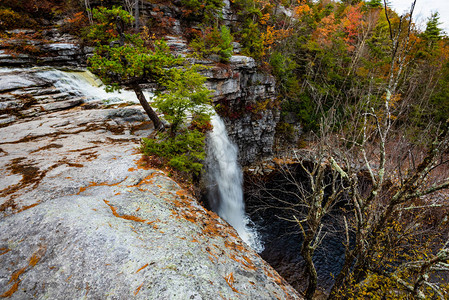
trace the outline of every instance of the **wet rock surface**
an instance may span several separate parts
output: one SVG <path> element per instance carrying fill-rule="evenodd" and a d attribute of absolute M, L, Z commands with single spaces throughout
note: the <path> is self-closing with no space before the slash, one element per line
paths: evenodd
<path fill-rule="evenodd" d="M 152 133 L 152 127 L 138 106 L 119 108 L 105 108 L 100 105 L 90 106 L 85 104 L 55 112 L 49 111 L 36 115 L 20 116 L 0 129 L 0 231 L 0 296 L 12 299 L 79 299 L 126 299 L 131 298 L 154 299 L 214 299 L 222 297 L 228 299 L 301 299 L 296 291 L 254 252 L 241 241 L 234 229 L 214 214 L 206 210 L 174 181 L 161 171 L 145 167 L 137 150 L 140 138 Z M 25 81 L 23 86 L 3 93 L 2 99 L 22 104 L 16 93 L 32 87 L 36 90 L 51 89 L 53 85 L 41 82 L 30 85 Z M 43 102 L 58 103 L 51 97 L 41 97 Z"/>

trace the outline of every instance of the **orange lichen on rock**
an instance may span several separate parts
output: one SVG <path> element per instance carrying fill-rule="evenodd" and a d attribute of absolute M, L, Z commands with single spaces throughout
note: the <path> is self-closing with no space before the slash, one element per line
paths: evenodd
<path fill-rule="evenodd" d="M 275 271 L 269 270 L 265 267 L 263 267 L 264 272 L 266 275 L 267 276 L 273 279 L 276 284 L 279 285 L 285 294 L 288 300 L 289 296 L 289 293 L 286 288 L 286 283 L 284 279 Z"/>
<path fill-rule="evenodd" d="M 103 183 L 91 182 L 90 181 L 89 185 L 85 186 L 86 187 L 81 187 L 76 195 L 80 195 L 80 194 L 88 189 L 88 188 L 98 186 L 116 186 L 121 183 L 119 182 L 114 184 L 110 184 L 106 182 Z"/>
<path fill-rule="evenodd" d="M 218 263 L 219 258 L 218 260 L 218 258 L 211 250 L 209 247 L 206 247 L 206 251 L 208 252 L 209 256 L 215 258 Z"/>
<path fill-rule="evenodd" d="M 137 270 L 136 273 L 140 272 L 142 270 L 147 267 L 148 267 L 149 264 L 148 263 L 146 264 Z"/>
<path fill-rule="evenodd" d="M 148 222 L 147 223 L 147 224 L 152 226 L 154 230 L 155 229 L 156 230 L 160 228 L 155 224 L 153 224 L 157 221 L 150 221 Z"/>
<path fill-rule="evenodd" d="M 26 271 L 27 267 L 28 266 L 24 267 L 23 268 L 16 271 L 12 274 L 10 280 L 9 279 L 8 284 L 13 282 L 18 281 L 20 275 L 24 273 Z"/>
<path fill-rule="evenodd" d="M 35 266 L 40 260 L 46 252 L 46 248 L 45 246 L 41 246 L 36 252 L 35 251 L 29 260 L 29 261 L 28 265 L 16 271 L 12 274 L 10 279 L 7 284 L 14 283 L 10 289 L 1 295 L 0 294 L 0 298 L 4 298 L 9 297 L 15 293 L 16 292 L 21 281 L 19 278 L 27 269 L 30 265 L 31 268 Z"/>
<path fill-rule="evenodd" d="M 135 290 L 134 295 L 136 296 L 138 294 L 144 283 L 143 283 Z"/>
<path fill-rule="evenodd" d="M 204 226 L 203 226 L 202 230 L 203 234 L 215 236 L 222 236 L 222 232 L 218 226 L 215 225 L 217 224 L 210 222 L 209 222 Z"/>
<path fill-rule="evenodd" d="M 151 165 L 147 156 L 143 156 L 143 155 L 136 161 L 135 162 L 136 164 L 138 169 L 142 169 L 147 170 L 151 169 Z"/>
<path fill-rule="evenodd" d="M 37 251 L 33 253 L 33 254 L 29 260 L 29 265 L 32 267 L 34 267 L 41 259 L 45 254 L 46 252 L 46 248 L 45 246 L 41 246 Z"/>
<path fill-rule="evenodd" d="M 9 252 L 10 251 L 12 250 L 8 248 L 0 248 L 0 255 L 3 255 Z"/>
<path fill-rule="evenodd" d="M 31 205 L 25 206 L 18 210 L 17 213 L 19 213 L 26 210 L 36 206 L 39 204 L 40 204 L 40 202 L 36 202 L 38 203 L 35 203 Z"/>
<path fill-rule="evenodd" d="M 230 249 L 237 250 L 238 252 L 242 252 L 246 249 L 243 246 L 238 244 L 234 242 L 231 242 L 227 240 L 225 240 L 224 243 L 226 247 Z"/>
<path fill-rule="evenodd" d="M 254 271 L 258 269 L 256 267 L 248 258 L 244 256 L 241 258 L 245 259 L 245 261 L 236 257 L 235 255 L 231 254 L 228 256 L 235 261 L 239 263 L 245 267 L 246 269 Z"/>
<path fill-rule="evenodd" d="M 156 172 L 154 172 L 147 176 L 138 183 L 139 184 L 127 186 L 128 187 L 134 187 L 134 186 L 138 187 L 145 184 L 152 184 L 154 182 L 153 179 L 156 175 L 161 175 Z"/>
<path fill-rule="evenodd" d="M 184 199 L 186 196 L 190 196 L 186 190 L 179 190 L 175 192 L 177 193 L 176 194 L 182 198 L 180 199 Z"/>
<path fill-rule="evenodd" d="M 110 208 L 114 216 L 120 218 L 127 220 L 144 223 L 148 221 L 148 220 L 140 218 L 135 216 L 129 215 L 119 215 L 117 212 L 117 208 L 116 208 L 110 204 L 109 205 L 109 201 L 105 200 L 103 200 Z"/>
<path fill-rule="evenodd" d="M 20 279 L 19 281 L 15 282 L 13 286 L 7 291 L 4 293 L 0 295 L 0 298 L 6 298 L 12 296 L 17 290 L 20 283 Z"/>
<path fill-rule="evenodd" d="M 234 279 L 233 272 L 231 272 L 228 276 L 224 277 L 224 278 L 232 290 L 237 293 L 241 293 L 238 290 L 233 287 Z"/>

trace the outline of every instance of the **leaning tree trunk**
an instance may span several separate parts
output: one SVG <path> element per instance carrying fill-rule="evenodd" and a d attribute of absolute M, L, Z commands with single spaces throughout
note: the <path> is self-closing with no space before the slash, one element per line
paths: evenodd
<path fill-rule="evenodd" d="M 151 107 L 146 99 L 145 95 L 143 93 L 141 88 L 139 84 L 135 83 L 137 84 L 132 84 L 131 87 L 134 91 L 141 105 L 153 123 L 156 130 L 161 132 L 165 131 L 165 127 L 156 113 Z"/>

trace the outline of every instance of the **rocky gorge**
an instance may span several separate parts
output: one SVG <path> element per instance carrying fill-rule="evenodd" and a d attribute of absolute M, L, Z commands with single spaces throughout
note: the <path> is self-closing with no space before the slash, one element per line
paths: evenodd
<path fill-rule="evenodd" d="M 161 170 L 152 169 L 141 157 L 138 150 L 141 138 L 150 135 L 153 129 L 132 93 L 125 91 L 119 95 L 107 95 L 91 75 L 85 71 L 85 61 L 92 49 L 82 45 L 72 36 L 51 29 L 41 33 L 40 40 L 25 38 L 37 34 L 32 30 L 17 30 L 12 33 L 23 37 L 0 44 L 0 165 L 2 177 L 0 185 L 0 297 L 13 299 L 36 298 L 124 299 L 133 297 L 148 299 L 301 299 L 300 295 L 247 245 L 240 239 L 235 230 L 215 214 L 203 208 L 188 192 Z M 238 144 L 240 164 L 247 165 L 271 154 L 275 127 L 279 117 L 275 104 L 274 78 L 258 70 L 254 59 L 235 54 L 225 66 L 211 60 L 196 61 L 209 67 L 203 72 L 208 78 L 207 85 L 213 91 L 213 98 L 226 122 L 230 137 Z M 185 39 L 167 35 L 166 40 L 171 49 L 182 54 L 189 51 Z M 33 45 L 34 53 L 12 53 L 10 44 Z"/>
<path fill-rule="evenodd" d="M 227 299 L 300 299 L 299 294 L 252 250 L 241 241 L 234 229 L 216 215 L 200 206 L 194 198 L 163 172 L 146 166 L 137 150 L 140 138 L 151 133 L 152 127 L 139 107 L 128 104 L 107 105 L 99 99 L 87 101 L 74 91 L 70 93 L 57 87 L 56 81 L 41 76 L 45 70 L 2 69 L 0 93 L 3 114 L 2 119 L 0 150 L 1 185 L 0 252 L 0 295 L 11 299 L 38 298 L 51 298 L 120 299 L 133 297 L 151 299 L 213 299 L 220 297 Z"/>

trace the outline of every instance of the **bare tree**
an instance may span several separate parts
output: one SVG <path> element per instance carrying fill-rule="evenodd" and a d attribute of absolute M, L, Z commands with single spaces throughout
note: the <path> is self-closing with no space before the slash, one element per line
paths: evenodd
<path fill-rule="evenodd" d="M 90 4 L 90 0 L 84 0 L 85 8 L 86 8 L 86 12 L 88 17 L 89 23 L 90 24 L 92 25 L 93 24 L 93 20 L 91 7 Z"/>
<path fill-rule="evenodd" d="M 352 210 L 344 218 L 345 236 L 345 260 L 340 272 L 336 276 L 328 299 L 339 298 L 347 290 L 360 288 L 369 284 L 371 274 L 378 274 L 395 282 L 395 293 L 407 293 L 416 298 L 423 299 L 428 296 L 427 289 L 432 289 L 436 295 L 444 295 L 439 284 L 431 281 L 431 273 L 448 271 L 447 258 L 448 244 L 443 231 L 424 230 L 422 220 L 405 217 L 405 211 L 412 211 L 416 214 L 424 213 L 433 207 L 448 205 L 443 203 L 429 203 L 425 197 L 449 189 L 449 175 L 443 172 L 441 177 L 432 175 L 448 165 L 449 142 L 448 123 L 433 128 L 434 138 L 425 137 L 430 141 L 425 147 L 421 157 L 416 156 L 412 143 L 400 134 L 401 127 L 395 124 L 395 118 L 405 107 L 395 105 L 408 68 L 415 41 L 412 37 L 414 1 L 408 15 L 399 19 L 399 24 L 392 24 L 385 1 L 385 15 L 388 23 L 391 50 L 389 71 L 386 81 L 383 85 L 370 84 L 369 88 L 359 92 L 360 100 L 350 120 L 334 120 L 333 114 L 322 120 L 320 141 L 313 157 L 314 163 L 308 166 L 301 157 L 294 157 L 294 161 L 306 175 L 306 180 L 298 183 L 288 167 L 279 167 L 287 180 L 295 189 L 289 191 L 296 200 L 287 203 L 272 190 L 267 195 L 282 204 L 292 214 L 289 220 L 298 224 L 303 240 L 300 252 L 305 261 L 308 280 L 306 299 L 312 299 L 316 286 L 317 273 L 312 259 L 325 234 L 324 218 L 336 202 L 344 199 Z M 394 251 L 408 251 L 412 246 L 411 241 L 423 232 L 428 234 L 421 242 L 427 246 L 429 253 L 427 259 L 411 255 L 398 257 Z M 398 140 L 404 142 L 404 153 L 396 153 L 394 147 L 398 147 Z M 350 129 L 336 130 L 343 123 L 351 123 Z M 381 105 L 374 103 L 373 98 L 382 100 Z M 430 244 L 430 236 L 437 237 Z M 387 261 L 392 257 L 396 259 L 391 263 Z M 334 130 L 322 130 L 330 127 Z"/>
<path fill-rule="evenodd" d="M 285 211 L 277 217 L 296 225 L 302 238 L 300 254 L 305 264 L 305 276 L 307 280 L 307 286 L 305 292 L 306 299 L 312 299 L 317 289 L 318 283 L 318 276 L 313 258 L 316 251 L 328 234 L 332 232 L 332 226 L 322 221 L 331 214 L 334 206 L 345 198 L 346 190 L 338 172 L 330 167 L 328 154 L 330 150 L 328 146 L 330 142 L 324 137 L 329 137 L 329 124 L 323 123 L 321 129 L 322 137 L 312 150 L 307 152 L 309 155 L 294 151 L 288 162 L 280 161 L 276 168 L 276 174 L 280 179 L 274 184 L 270 181 L 266 182 L 262 180 L 257 182 L 252 192 L 252 196 L 263 202 L 256 210 L 264 210 L 271 209 Z"/>
<path fill-rule="evenodd" d="M 133 15 L 135 19 L 134 27 L 136 31 L 139 30 L 140 24 L 140 1 L 138 0 L 123 0 L 123 2 L 125 10 L 129 12 L 131 16 L 132 15 Z"/>
<path fill-rule="evenodd" d="M 363 124 L 359 137 L 349 142 L 353 145 L 354 156 L 350 158 L 340 152 L 335 151 L 330 160 L 333 169 L 337 171 L 345 181 L 350 192 L 353 211 L 355 239 L 354 246 L 346 245 L 346 253 L 344 266 L 338 275 L 331 291 L 330 298 L 336 297 L 339 290 L 344 289 L 349 283 L 356 284 L 362 282 L 369 271 L 374 271 L 371 262 L 375 261 L 374 255 L 378 254 L 376 248 L 379 242 L 379 237 L 394 220 L 399 210 L 412 206 L 414 201 L 419 198 L 441 190 L 449 188 L 449 178 L 443 178 L 429 185 L 429 175 L 437 168 L 446 163 L 443 155 L 449 148 L 448 124 L 444 124 L 437 136 L 428 147 L 427 153 L 418 165 L 401 171 L 404 175 L 401 181 L 396 181 L 397 177 L 387 168 L 389 156 L 386 146 L 392 136 L 392 101 L 395 97 L 402 73 L 408 64 L 406 57 L 411 46 L 410 35 L 411 22 L 415 3 L 414 1 L 411 8 L 407 26 L 403 27 L 401 18 L 398 29 L 394 32 L 388 14 L 388 10 L 385 3 L 385 11 L 390 30 L 391 50 L 392 48 L 390 74 L 385 91 L 383 108 L 379 111 L 367 111 L 362 114 Z M 367 195 L 362 194 L 357 169 L 351 166 L 351 161 L 357 161 L 360 157 L 364 160 L 363 166 L 369 174 L 372 184 Z M 413 295 L 417 296 L 423 294 L 419 290 L 422 286 L 426 276 L 422 275 L 413 286 Z M 430 270 L 430 266 L 442 262 L 436 258 L 421 264 L 423 274 Z M 372 154 L 368 155 L 369 144 L 373 145 L 373 140 L 377 148 Z M 443 247 L 435 257 L 443 257 L 447 250 Z M 405 38 L 400 38 L 405 27 L 406 32 Z"/>

